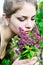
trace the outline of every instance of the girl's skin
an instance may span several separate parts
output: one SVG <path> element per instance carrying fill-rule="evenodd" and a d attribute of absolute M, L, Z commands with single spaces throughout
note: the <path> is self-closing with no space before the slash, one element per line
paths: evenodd
<path fill-rule="evenodd" d="M 31 31 L 35 25 L 34 17 L 36 13 L 35 6 L 32 4 L 31 3 L 26 3 L 25 1 L 24 6 L 18 10 L 16 13 L 11 15 L 11 17 L 9 18 L 6 16 L 6 13 L 3 13 L 3 19 L 4 19 L 4 21 L 8 22 L 9 23 L 9 26 L 4 26 L 4 25 L 0 26 L 1 28 L 0 28 L 0 33 L 2 38 L 1 38 L 1 47 L 0 47 L 0 51 L 3 52 L 2 54 L 0 53 L 0 55 L 3 55 L 3 56 L 0 56 L 1 60 L 4 56 L 5 55 L 5 50 L 7 45 L 9 43 L 6 41 L 12 37 L 15 32 L 17 35 L 19 35 L 19 27 L 23 28 L 24 29 L 24 31 L 29 31 L 25 33 L 27 33 Z M 37 57 L 35 57 L 33 59 L 30 60 L 27 60 L 27 61 L 29 61 L 28 63 L 22 63 L 22 62 L 25 62 L 26 60 L 23 61 L 19 61 L 18 59 L 16 63 L 15 62 L 12 65 L 15 65 L 15 64 L 18 65 L 19 64 L 19 65 L 33 65 L 33 64 L 35 65 L 34 63 L 37 61 Z M 19 64 L 20 62 L 21 64 Z M 4 52 L 3 49 L 4 49 Z M 31 6 L 29 7 L 29 6 Z M 4 41 L 3 41 L 4 40 Z M 37 64 L 36 65 L 37 65 Z"/>

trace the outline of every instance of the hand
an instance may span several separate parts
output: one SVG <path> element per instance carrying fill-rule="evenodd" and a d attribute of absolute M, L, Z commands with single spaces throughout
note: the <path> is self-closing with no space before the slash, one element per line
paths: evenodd
<path fill-rule="evenodd" d="M 33 57 L 30 61 L 29 59 L 20 60 L 17 58 L 12 65 L 38 65 L 36 62 L 37 62 L 37 57 Z M 35 63 L 36 63 L 37 64 L 35 64 Z"/>

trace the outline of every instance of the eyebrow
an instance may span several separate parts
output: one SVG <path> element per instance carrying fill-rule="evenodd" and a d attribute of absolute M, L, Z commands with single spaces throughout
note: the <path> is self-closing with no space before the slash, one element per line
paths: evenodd
<path fill-rule="evenodd" d="M 18 16 L 17 18 L 23 17 L 27 19 L 29 17 L 27 16 L 21 15 L 23 16 Z M 30 17 L 32 17 L 36 16 L 34 15 L 32 16 Z"/>
<path fill-rule="evenodd" d="M 22 15 L 22 16 L 16 18 L 24 17 L 26 19 L 29 17 L 25 16 Z"/>
<path fill-rule="evenodd" d="M 35 17 L 35 15 L 34 15 L 30 18 Z"/>

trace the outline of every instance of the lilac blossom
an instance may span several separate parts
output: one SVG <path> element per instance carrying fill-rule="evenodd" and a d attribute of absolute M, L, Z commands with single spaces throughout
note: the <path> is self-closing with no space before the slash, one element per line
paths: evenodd
<path fill-rule="evenodd" d="M 19 55 L 20 52 L 19 49 L 16 49 L 15 52 Z"/>
<path fill-rule="evenodd" d="M 37 27 L 33 29 L 35 30 L 32 31 L 32 35 L 30 36 L 27 35 L 25 31 L 21 28 L 19 28 L 20 32 L 20 37 L 19 44 L 20 42 L 19 46 L 20 48 L 19 49 L 21 52 L 24 48 L 24 45 L 28 45 L 28 46 L 32 44 L 36 47 L 39 48 L 40 47 L 38 42 L 40 39 L 40 34 Z M 35 40 L 34 38 L 35 36 Z M 37 41 L 36 42 L 36 40 L 37 40 Z"/>
<path fill-rule="evenodd" d="M 22 46 L 21 44 L 19 49 L 21 52 L 24 48 L 23 44 Z"/>
<path fill-rule="evenodd" d="M 39 29 L 36 27 L 35 26 L 34 30 L 39 36 L 40 34 Z"/>
<path fill-rule="evenodd" d="M 20 36 L 21 38 L 21 34 L 25 36 L 26 34 L 26 33 L 20 26 L 19 28 L 20 32 Z"/>
<path fill-rule="evenodd" d="M 36 34 L 33 34 L 33 35 L 36 39 L 40 40 L 40 36 Z"/>
<path fill-rule="evenodd" d="M 37 43 L 35 43 L 34 46 L 38 48 L 40 48 L 39 44 Z"/>

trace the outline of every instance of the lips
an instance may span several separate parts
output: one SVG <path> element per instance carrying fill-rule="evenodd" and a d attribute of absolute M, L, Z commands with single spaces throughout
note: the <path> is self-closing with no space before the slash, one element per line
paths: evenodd
<path fill-rule="evenodd" d="M 30 31 L 25 31 L 27 35 Z"/>

